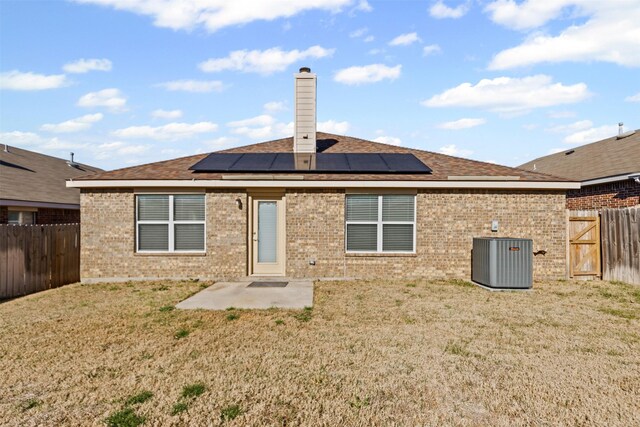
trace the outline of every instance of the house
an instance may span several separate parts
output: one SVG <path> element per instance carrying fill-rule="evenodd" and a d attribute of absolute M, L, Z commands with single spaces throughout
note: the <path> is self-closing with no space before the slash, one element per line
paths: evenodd
<path fill-rule="evenodd" d="M 82 234 L 81 275 L 84 282 L 139 278 L 185 278 L 228 279 L 252 276 L 281 276 L 293 278 L 393 278 L 426 277 L 470 278 L 471 248 L 473 236 L 505 236 L 533 238 L 535 250 L 547 251 L 535 257 L 534 278 L 539 279 L 564 277 L 566 265 L 565 192 L 580 185 L 564 178 L 339 135 L 316 132 L 316 76 L 304 67 L 294 76 L 295 118 L 293 137 L 85 176 L 68 181 L 67 186 L 81 189 Z"/>
<path fill-rule="evenodd" d="M 630 207 L 640 205 L 640 131 L 634 131 L 624 132 L 620 122 L 618 135 L 613 137 L 536 159 L 519 166 L 522 169 L 550 174 L 581 182 L 581 188 L 567 191 L 567 208 L 573 210 L 590 210 L 594 209 Z"/>
<path fill-rule="evenodd" d="M 101 169 L 74 162 L 72 157 L 70 161 L 10 146 L 4 145 L 0 151 L 0 224 L 47 224 L 76 223 L 80 221 L 80 193 L 78 189 L 66 187 L 65 183 L 67 179 L 79 177 L 88 173 L 99 172 Z"/>

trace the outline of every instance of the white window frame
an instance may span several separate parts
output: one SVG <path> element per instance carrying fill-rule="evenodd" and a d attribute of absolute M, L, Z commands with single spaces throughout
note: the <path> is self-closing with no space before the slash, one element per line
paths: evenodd
<path fill-rule="evenodd" d="M 175 194 L 157 193 L 141 193 L 135 195 L 135 227 L 136 253 L 140 253 L 161 254 L 165 253 L 194 254 L 201 254 L 206 253 L 207 243 L 206 239 L 207 235 L 207 224 L 206 226 L 207 211 L 206 194 L 200 193 L 179 193 Z M 204 236 L 204 246 L 203 250 L 175 250 L 174 240 L 175 236 L 175 224 L 200 224 L 204 225 L 203 230 Z M 204 220 L 192 220 L 188 221 L 182 220 L 174 220 L 174 195 L 182 196 L 183 195 L 198 195 L 204 197 Z M 141 250 L 139 247 L 139 224 L 160 224 L 168 226 L 168 250 Z M 139 220 L 138 216 L 139 212 L 138 206 L 139 200 L 139 196 L 147 196 L 146 195 L 169 196 L 169 220 Z"/>
<path fill-rule="evenodd" d="M 378 197 L 378 221 L 347 221 L 346 208 L 346 198 L 353 194 L 345 194 L 345 252 L 349 254 L 416 254 L 416 224 L 417 198 L 415 194 L 397 193 L 372 194 L 366 193 L 359 193 L 362 194 L 367 194 Z M 383 200 L 383 196 L 389 196 L 391 195 L 397 195 L 412 196 L 414 199 L 414 204 L 413 221 L 382 221 Z M 397 224 L 404 225 L 413 224 L 413 250 L 409 251 L 391 251 L 389 250 L 383 251 L 383 225 L 393 225 Z M 360 251 L 348 250 L 347 243 L 348 225 L 352 224 L 373 225 L 377 225 L 377 247 L 376 251 Z"/>

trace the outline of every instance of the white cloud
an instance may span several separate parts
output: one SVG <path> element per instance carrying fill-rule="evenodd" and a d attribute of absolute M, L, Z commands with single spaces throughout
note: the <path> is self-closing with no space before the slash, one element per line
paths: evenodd
<path fill-rule="evenodd" d="M 416 42 L 420 42 L 421 40 L 419 36 L 418 36 L 416 32 L 408 33 L 399 35 L 393 39 L 388 43 L 391 46 L 405 46 L 410 45 Z"/>
<path fill-rule="evenodd" d="M 125 110 L 127 100 L 125 96 L 121 93 L 119 89 L 113 88 L 108 88 L 95 92 L 91 92 L 84 95 L 78 100 L 77 105 L 83 107 L 104 107 L 115 112 Z"/>
<path fill-rule="evenodd" d="M 640 102 L 640 93 L 639 93 L 632 96 L 626 97 L 625 100 L 627 102 Z"/>
<path fill-rule="evenodd" d="M 387 136 L 379 136 L 372 140 L 375 142 L 398 146 L 403 144 L 402 143 L 401 139 L 397 137 Z"/>
<path fill-rule="evenodd" d="M 225 86 L 221 81 L 213 80 L 176 80 L 162 83 L 155 85 L 170 91 L 181 91 L 197 93 L 206 93 L 214 91 L 219 92 L 224 90 Z"/>
<path fill-rule="evenodd" d="M 334 53 L 335 49 L 327 49 L 317 45 L 301 51 L 296 49 L 289 51 L 284 51 L 278 47 L 271 48 L 263 51 L 257 50 L 248 51 L 244 50 L 233 51 L 227 57 L 210 59 L 199 64 L 199 68 L 205 72 L 218 72 L 227 70 L 265 74 L 269 74 L 280 71 L 284 71 L 289 65 L 308 59 L 316 59 L 330 56 Z"/>
<path fill-rule="evenodd" d="M 618 127 L 617 125 L 605 125 L 602 126 L 579 131 L 567 136 L 564 140 L 565 143 L 570 144 L 586 144 L 597 141 L 617 135 Z"/>
<path fill-rule="evenodd" d="M 593 123 L 589 120 L 580 120 L 582 121 L 577 121 L 573 123 L 561 125 L 557 125 L 549 128 L 546 130 L 555 133 L 573 133 L 584 130 L 589 129 L 593 127 Z"/>
<path fill-rule="evenodd" d="M 423 49 L 423 56 L 429 56 L 429 55 L 441 52 L 441 49 L 439 45 L 435 44 L 430 44 L 432 45 L 425 46 Z"/>
<path fill-rule="evenodd" d="M 366 37 L 362 40 L 366 43 L 373 42 L 375 39 L 376 38 L 372 35 L 370 35 Z"/>
<path fill-rule="evenodd" d="M 46 75 L 29 72 L 21 72 L 16 70 L 0 73 L 0 89 L 24 91 L 33 91 L 59 88 L 68 85 L 65 74 L 53 75 Z"/>
<path fill-rule="evenodd" d="M 492 79 L 483 79 L 475 85 L 464 83 L 456 87 L 449 89 L 422 102 L 422 105 L 429 107 L 462 107 L 483 108 L 502 113 L 523 113 L 535 108 L 580 102 L 590 96 L 585 82 L 572 85 L 564 85 L 560 83 L 553 83 L 552 78 L 544 74 L 520 78 L 500 77 Z"/>
<path fill-rule="evenodd" d="M 41 129 L 47 131 L 57 133 L 68 133 L 77 132 L 88 129 L 95 123 L 103 119 L 103 114 L 98 113 L 86 115 L 57 124 L 45 124 L 41 126 Z"/>
<path fill-rule="evenodd" d="M 471 155 L 474 152 L 471 150 L 459 148 L 454 144 L 449 144 L 440 148 L 439 152 L 446 155 L 453 156 L 463 157 Z"/>
<path fill-rule="evenodd" d="M 442 123 L 437 126 L 438 128 L 450 130 L 457 130 L 470 128 L 482 125 L 486 123 L 486 120 L 482 118 L 463 118 L 461 119 Z"/>
<path fill-rule="evenodd" d="M 400 77 L 402 65 L 391 67 L 381 64 L 372 64 L 365 66 L 354 66 L 339 70 L 334 76 L 334 80 L 337 82 L 350 85 L 355 85 L 378 82 L 385 79 L 394 80 Z"/>
<path fill-rule="evenodd" d="M 183 112 L 182 111 L 178 109 L 174 110 L 169 110 L 157 109 L 151 112 L 151 116 L 155 118 L 169 120 L 174 120 L 179 118 L 183 116 Z"/>
<path fill-rule="evenodd" d="M 61 150 L 75 149 L 88 147 L 88 144 L 72 142 L 61 140 L 57 137 L 49 138 L 45 138 L 33 132 L 11 131 L 9 132 L 0 133 L 0 143 L 10 145 L 8 146 L 27 147 L 32 150 L 51 153 Z"/>
<path fill-rule="evenodd" d="M 96 159 L 101 160 L 111 159 L 114 156 L 118 156 L 137 155 L 142 154 L 148 151 L 150 147 L 149 145 L 134 145 L 119 141 L 100 144 L 97 148 L 95 155 Z"/>
<path fill-rule="evenodd" d="M 217 138 L 208 141 L 204 141 L 203 144 L 205 151 L 212 150 L 219 150 L 232 145 L 238 142 L 238 139 L 236 138 L 225 136 Z"/>
<path fill-rule="evenodd" d="M 349 33 L 349 37 L 352 38 L 360 38 L 364 36 L 368 32 L 368 28 L 364 27 L 355 30 Z"/>
<path fill-rule="evenodd" d="M 161 126 L 155 127 L 147 126 L 133 126 L 113 131 L 113 135 L 120 138 L 142 138 L 158 140 L 166 140 L 185 139 L 193 137 L 200 134 L 215 132 L 218 128 L 217 124 L 209 122 L 200 122 L 192 124 L 184 123 L 171 123 Z"/>
<path fill-rule="evenodd" d="M 152 17 L 156 26 L 178 30 L 190 30 L 201 27 L 211 32 L 230 26 L 246 24 L 258 20 L 270 21 L 281 18 L 287 18 L 309 10 L 325 10 L 335 13 L 339 12 L 344 8 L 355 4 L 355 10 L 370 11 L 371 7 L 366 1 L 342 0 L 312 0 L 308 1 L 290 0 L 264 1 L 242 0 L 231 1 L 221 0 L 164 0 L 160 1 L 140 0 L 73 0 L 79 3 L 94 4 Z"/>
<path fill-rule="evenodd" d="M 576 117 L 577 114 L 573 111 L 552 111 L 547 114 L 549 118 L 555 119 L 570 118 Z"/>
<path fill-rule="evenodd" d="M 287 124 L 278 122 L 270 115 L 265 114 L 254 117 L 235 121 L 227 123 L 227 126 L 231 128 L 231 133 L 239 135 L 243 135 L 253 139 L 267 139 L 279 136 L 288 136 L 292 134 L 293 130 L 293 122 Z"/>
<path fill-rule="evenodd" d="M 268 102 L 263 105 L 264 110 L 268 112 L 278 112 L 283 111 L 287 109 L 286 104 L 285 102 L 279 101 L 270 101 L 272 102 Z"/>
<path fill-rule="evenodd" d="M 231 122 L 227 123 L 227 126 L 235 128 L 251 126 L 265 126 L 273 124 L 275 120 L 272 116 L 265 114 L 254 117 L 250 118 Z"/>
<path fill-rule="evenodd" d="M 86 73 L 90 71 L 110 71 L 112 68 L 112 62 L 107 59 L 80 59 L 73 62 L 65 64 L 63 67 L 63 70 L 68 73 Z"/>
<path fill-rule="evenodd" d="M 429 10 L 431 16 L 437 19 L 441 19 L 450 18 L 455 19 L 460 18 L 468 12 L 469 8 L 468 4 L 466 3 L 461 4 L 453 8 L 448 6 L 441 0 L 440 0 L 433 4 Z"/>
<path fill-rule="evenodd" d="M 371 5 L 369 4 L 367 0 L 359 0 L 357 5 L 353 10 L 361 11 L 366 12 L 371 12 L 373 9 Z"/>
<path fill-rule="evenodd" d="M 511 0 L 497 0 L 487 6 L 485 10 L 490 13 L 493 21 L 512 29 L 521 30 L 535 29 L 555 19 L 563 17 L 566 11 L 573 17 L 586 17 L 585 23 L 569 25 L 556 35 L 541 33 L 533 34 L 520 45 L 499 52 L 490 63 L 489 69 L 499 70 L 532 65 L 542 63 L 603 61 L 625 66 L 636 67 L 640 66 L 640 8 L 636 0 L 596 1 L 572 0 L 529 0 L 518 4 Z"/>
<path fill-rule="evenodd" d="M 350 123 L 346 121 L 339 122 L 332 120 L 326 121 L 317 123 L 317 131 L 335 134 L 344 135 L 349 131 L 350 127 Z"/>

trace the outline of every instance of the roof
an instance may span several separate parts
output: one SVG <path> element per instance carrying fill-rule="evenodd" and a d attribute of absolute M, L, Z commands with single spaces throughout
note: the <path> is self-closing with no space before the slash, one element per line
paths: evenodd
<path fill-rule="evenodd" d="M 101 169 L 82 164 L 77 167 L 72 167 L 68 165 L 66 160 L 10 146 L 6 153 L 3 146 L 0 150 L 0 199 L 34 202 L 69 204 L 80 205 L 80 189 L 67 188 L 65 181 L 71 178 L 77 178 L 89 173 L 100 172 Z"/>
<path fill-rule="evenodd" d="M 589 144 L 566 150 L 562 152 L 538 158 L 518 167 L 532 172 L 535 165 L 535 171 L 564 177 L 578 181 L 586 181 L 601 178 L 640 172 L 640 131 L 636 131 L 634 134 L 620 139 L 613 137 Z"/>
<path fill-rule="evenodd" d="M 317 137 L 318 153 L 411 153 L 433 170 L 431 174 L 373 174 L 359 173 L 355 174 L 337 173 L 305 173 L 303 180 L 350 181 L 390 181 L 394 180 L 409 181 L 448 181 L 450 176 L 462 177 L 466 176 L 485 177 L 510 177 L 526 181 L 547 182 L 570 181 L 565 179 L 534 172 L 526 171 L 499 165 L 460 158 L 432 152 L 396 146 L 350 137 L 318 132 Z M 197 155 L 84 176 L 75 180 L 218 180 L 230 173 L 195 172 L 188 169 L 209 155 L 206 153 Z M 293 153 L 293 138 L 289 137 L 220 151 L 220 153 Z"/>

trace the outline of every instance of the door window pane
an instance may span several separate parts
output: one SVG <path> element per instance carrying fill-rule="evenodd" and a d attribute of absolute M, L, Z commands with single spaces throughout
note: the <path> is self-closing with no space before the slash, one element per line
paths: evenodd
<path fill-rule="evenodd" d="M 277 260 L 277 202 L 273 201 L 258 201 L 258 252 L 257 257 L 259 263 L 275 263 Z"/>

